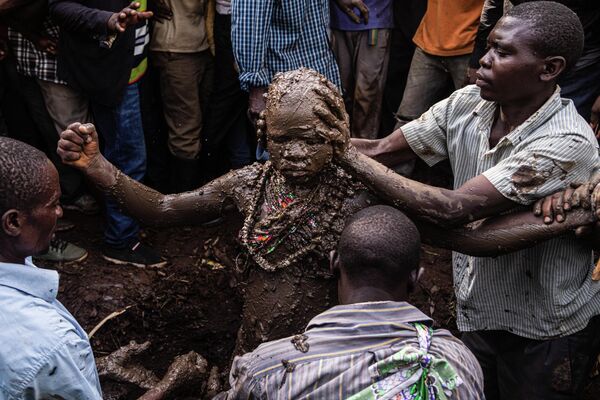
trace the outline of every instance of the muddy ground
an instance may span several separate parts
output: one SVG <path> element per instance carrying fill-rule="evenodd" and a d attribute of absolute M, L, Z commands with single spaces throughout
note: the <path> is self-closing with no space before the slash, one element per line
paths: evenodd
<path fill-rule="evenodd" d="M 98 216 L 84 216 L 75 212 L 66 212 L 66 217 L 77 224 L 77 229 L 59 234 L 64 238 L 88 249 L 91 255 L 84 263 L 74 265 L 58 266 L 61 277 L 59 298 L 88 332 L 111 313 L 127 309 L 124 313 L 107 321 L 90 340 L 97 357 L 106 355 L 132 340 L 143 342 L 149 339 L 153 344 L 141 363 L 161 376 L 175 356 L 193 350 L 204 356 L 211 366 L 216 365 L 223 370 L 230 362 L 229 356 L 234 345 L 242 303 L 235 296 L 236 283 L 230 272 L 235 257 L 241 251 L 234 239 L 241 225 L 241 217 L 231 216 L 218 226 L 203 228 L 144 229 L 145 240 L 159 251 L 171 262 L 160 270 L 110 265 L 101 258 L 99 249 L 102 242 L 102 218 Z M 418 287 L 411 297 L 411 302 L 436 320 L 436 326 L 447 328 L 456 333 L 450 255 L 448 251 L 423 245 L 421 265 L 425 267 L 425 274 Z M 142 393 L 135 386 L 103 381 L 105 399 L 134 399 Z M 586 400 L 600 399 L 600 378 L 596 377 L 586 391 Z M 183 393 L 177 398 L 184 399 L 200 398 L 192 393 Z"/>

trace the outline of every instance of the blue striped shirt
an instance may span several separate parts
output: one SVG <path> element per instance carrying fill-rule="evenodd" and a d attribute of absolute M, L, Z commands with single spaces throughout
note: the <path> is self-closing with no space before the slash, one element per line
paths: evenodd
<path fill-rule="evenodd" d="M 265 87 L 269 85 L 275 73 L 288 71 L 303 67 L 311 68 L 321 73 L 339 88 L 341 88 L 339 72 L 334 55 L 329 45 L 328 31 L 329 21 L 329 0 L 232 0 L 232 42 L 235 57 L 240 70 L 240 82 L 242 89 L 247 91 L 252 87 Z"/>
<path fill-rule="evenodd" d="M 346 399 L 374 383 L 368 367 L 408 346 L 420 347 L 413 323 L 418 322 L 431 326 L 432 320 L 409 303 L 384 301 L 336 306 L 320 314 L 310 321 L 304 334 L 262 344 L 254 351 L 234 360 L 230 377 L 231 390 L 216 397 L 215 399 L 239 399 L 322 400 Z M 483 400 L 483 378 L 480 366 L 472 353 L 446 330 L 434 330 L 429 353 L 437 357 L 445 358 L 455 370 L 463 382 L 449 399 Z"/>
<path fill-rule="evenodd" d="M 498 104 L 481 99 L 479 87 L 472 85 L 455 92 L 448 98 L 436 104 L 418 119 L 402 127 L 405 138 L 415 153 L 430 165 L 445 159 L 449 159 L 454 175 L 454 187 L 458 188 L 470 179 L 483 174 L 502 195 L 516 203 L 528 205 L 545 196 L 564 189 L 572 182 L 588 181 L 593 170 L 600 165 L 597 140 L 586 121 L 578 114 L 571 100 L 561 99 L 559 87 L 543 106 L 490 149 L 489 138 Z M 486 330 L 503 330 L 532 339 L 541 340 L 573 334 L 585 328 L 590 318 L 600 313 L 600 283 L 591 280 L 593 268 L 591 248 L 572 234 L 555 238 L 527 249 L 496 257 L 475 257 L 453 252 L 454 286 L 457 299 L 457 325 L 463 331 Z"/>

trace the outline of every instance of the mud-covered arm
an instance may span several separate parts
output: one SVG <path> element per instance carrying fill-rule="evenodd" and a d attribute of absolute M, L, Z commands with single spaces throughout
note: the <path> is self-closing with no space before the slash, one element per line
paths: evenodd
<path fill-rule="evenodd" d="M 363 154 L 367 155 L 386 166 L 392 167 L 406 161 L 417 158 L 417 156 L 407 142 L 401 129 L 397 129 L 389 135 L 380 139 L 368 139 L 352 138 L 350 143 L 355 147 Z"/>
<path fill-rule="evenodd" d="M 574 232 L 578 227 L 594 223 L 598 219 L 591 210 L 578 209 L 569 214 L 562 223 L 545 224 L 542 218 L 534 215 L 530 209 L 477 221 L 463 227 L 448 229 L 444 229 L 432 224 L 424 223 L 417 224 L 421 233 L 423 241 L 432 245 L 456 251 L 473 256 L 486 257 L 492 257 L 531 247 L 546 240 Z"/>
<path fill-rule="evenodd" d="M 146 224 L 160 226 L 186 225 L 207 222 L 219 217 L 227 210 L 235 208 L 233 194 L 233 187 L 239 183 L 239 174 L 243 174 L 243 170 L 230 173 L 194 191 L 171 195 L 164 195 L 128 177 L 121 172 L 101 155 L 98 149 L 98 137 L 92 124 L 83 125 L 76 123 L 70 125 L 61 135 L 57 151 L 64 163 L 80 169 L 105 194 L 115 199 L 125 212 Z"/>
<path fill-rule="evenodd" d="M 430 186 L 404 177 L 396 173 L 367 156 L 358 152 L 354 147 L 349 147 L 339 158 L 340 164 L 373 190 L 377 195 L 390 202 L 396 207 L 408 213 L 415 218 L 432 224 L 449 228 L 463 225 L 514 208 L 516 204 L 502 195 L 485 176 L 480 175 L 468 181 L 458 189 L 452 190 Z"/>

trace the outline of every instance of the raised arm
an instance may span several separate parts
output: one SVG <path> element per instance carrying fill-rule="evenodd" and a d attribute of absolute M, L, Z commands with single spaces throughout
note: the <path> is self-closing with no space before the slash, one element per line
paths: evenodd
<path fill-rule="evenodd" d="M 98 137 L 93 125 L 73 123 L 61 135 L 57 151 L 64 163 L 80 169 L 103 193 L 114 198 L 127 213 L 146 224 L 158 226 L 188 225 L 206 222 L 216 219 L 228 210 L 235 209 L 235 203 L 233 195 L 233 187 L 247 179 L 247 169 L 238 170 L 228 174 L 194 191 L 171 195 L 164 195 L 128 177 L 121 172 L 100 154 L 98 146 Z"/>

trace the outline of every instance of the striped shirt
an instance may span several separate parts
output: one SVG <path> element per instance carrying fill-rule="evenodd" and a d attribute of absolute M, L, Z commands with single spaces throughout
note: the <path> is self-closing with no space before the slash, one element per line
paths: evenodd
<path fill-rule="evenodd" d="M 232 0 L 232 39 L 234 54 L 240 70 L 240 82 L 242 89 L 247 91 L 252 87 L 267 87 L 275 73 L 306 67 L 316 70 L 325 76 L 337 86 L 341 88 L 339 72 L 334 55 L 329 45 L 328 35 L 329 19 L 329 0 Z"/>
<path fill-rule="evenodd" d="M 589 179 L 593 169 L 599 165 L 598 144 L 589 126 L 577 112 L 571 100 L 561 99 L 559 87 L 542 107 L 490 149 L 489 138 L 498 104 L 480 99 L 479 88 L 473 85 L 454 92 L 448 99 L 438 103 L 416 120 L 402 127 L 405 138 L 416 154 L 431 166 L 444 159 L 449 159 L 455 178 L 454 187 L 458 188 L 471 178 L 483 174 L 505 198 L 526 206 L 540 198 L 565 188 L 570 182 L 581 182 Z M 591 281 L 593 266 L 591 249 L 569 234 L 548 241 L 528 249 L 497 257 L 475 257 L 453 252 L 454 286 L 457 298 L 457 325 L 463 331 L 486 330 L 506 330 L 521 336 L 539 340 L 568 335 L 579 331 L 585 327 L 591 317 L 600 313 L 600 282 Z"/>
<path fill-rule="evenodd" d="M 419 348 L 416 330 L 412 323 L 418 322 L 431 326 L 432 320 L 408 303 L 387 301 L 336 306 L 320 314 L 310 321 L 304 334 L 262 344 L 254 351 L 234 360 L 230 377 L 231 390 L 216 397 L 215 399 L 263 399 L 298 400 L 345 399 L 368 387 L 373 383 L 369 370 L 370 366 L 409 346 Z M 447 359 L 463 382 L 449 399 L 483 399 L 483 378 L 480 366 L 472 353 L 446 330 L 434 330 L 429 354 Z"/>

